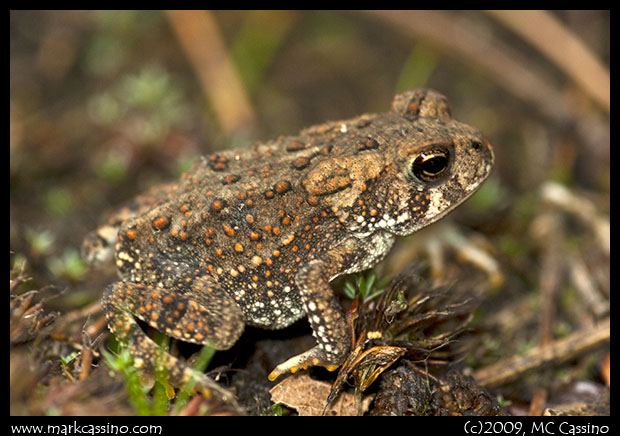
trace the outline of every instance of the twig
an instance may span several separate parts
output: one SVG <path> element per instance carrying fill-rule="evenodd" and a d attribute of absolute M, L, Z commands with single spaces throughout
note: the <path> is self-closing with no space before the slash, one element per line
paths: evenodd
<path fill-rule="evenodd" d="M 594 283 L 594 281 L 590 275 L 584 262 L 578 258 L 571 258 L 569 263 L 570 279 L 581 299 L 585 305 L 598 320 L 610 312 L 610 303 L 601 293 Z"/>
<path fill-rule="evenodd" d="M 525 373 L 550 364 L 558 364 L 590 350 L 610 340 L 610 319 L 609 317 L 589 328 L 580 330 L 562 339 L 555 341 L 544 347 L 539 346 L 521 355 L 503 359 L 492 365 L 477 370 L 474 374 L 475 380 L 480 384 L 487 387 L 492 387 L 506 384 L 516 379 Z"/>
<path fill-rule="evenodd" d="M 557 223 L 561 221 L 560 213 L 552 210 L 545 213 L 537 220 L 548 223 L 544 226 L 543 235 L 539 234 L 540 240 L 545 242 L 541 245 L 542 253 L 542 263 L 539 278 L 539 290 L 542 301 L 539 328 L 539 344 L 542 349 L 552 342 L 552 327 L 554 322 L 556 294 L 563 276 L 563 263 L 560 254 L 563 235 Z M 547 396 L 547 387 L 543 385 L 536 388 L 530 404 L 529 416 L 540 416 L 543 412 Z"/>
<path fill-rule="evenodd" d="M 607 256 L 610 252 L 610 223 L 608 218 L 598 213 L 595 205 L 584 196 L 577 195 L 559 183 L 551 182 L 546 182 L 541 188 L 541 197 L 544 201 L 573 215 L 586 225 L 591 228 L 598 241 L 600 247 Z"/>
<path fill-rule="evenodd" d="M 521 10 L 486 11 L 491 15 L 508 27 L 554 62 L 561 70 L 581 87 L 585 92 L 609 113 L 610 107 L 610 78 L 609 71 L 576 34 L 561 23 L 557 18 L 547 11 Z"/>

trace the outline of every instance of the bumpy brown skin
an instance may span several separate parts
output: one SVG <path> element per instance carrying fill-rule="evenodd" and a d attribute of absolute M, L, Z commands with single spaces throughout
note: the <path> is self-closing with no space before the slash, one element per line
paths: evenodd
<path fill-rule="evenodd" d="M 389 251 L 396 235 L 407 235 L 438 220 L 472 194 L 490 172 L 494 160 L 491 145 L 476 129 L 451 119 L 447 98 L 433 91 L 421 89 L 396 95 L 390 112 L 364 115 L 352 119 L 313 126 L 293 136 L 206 156 L 176 183 L 158 187 L 139 197 L 85 240 L 84 256 L 94 264 L 114 253 L 121 280 L 106 289 L 102 303 L 110 328 L 120 341 L 130 345 L 137 364 L 151 370 L 155 364 L 167 367 L 173 384 L 181 384 L 194 372 L 154 344 L 135 322 L 136 317 L 175 339 L 227 349 L 235 343 L 246 324 L 271 329 L 284 328 L 307 314 L 318 345 L 278 366 L 269 377 L 273 379 L 286 372 L 314 365 L 335 368 L 345 360 L 350 344 L 343 314 L 329 284 L 334 277 L 372 267 Z M 213 384 L 199 376 L 202 384 L 213 389 Z"/>

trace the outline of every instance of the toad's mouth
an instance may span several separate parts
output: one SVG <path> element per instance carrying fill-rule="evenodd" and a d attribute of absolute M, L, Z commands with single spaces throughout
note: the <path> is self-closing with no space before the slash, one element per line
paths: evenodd
<path fill-rule="evenodd" d="M 425 209 L 422 214 L 412 211 L 406 209 L 394 219 L 394 225 L 385 227 L 389 232 L 399 236 L 407 236 L 421 229 L 438 221 L 447 215 L 471 197 L 479 188 L 489 175 L 493 164 L 485 165 L 484 174 L 474 182 L 466 185 L 462 188 L 450 188 L 446 186 L 445 189 L 432 189 L 425 193 L 427 200 Z M 418 219 L 411 219 L 417 215 Z"/>

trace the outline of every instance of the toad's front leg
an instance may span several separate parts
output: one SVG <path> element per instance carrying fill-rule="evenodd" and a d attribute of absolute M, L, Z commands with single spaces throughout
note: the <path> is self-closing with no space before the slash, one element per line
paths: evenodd
<path fill-rule="evenodd" d="M 319 259 L 315 259 L 306 264 L 297 274 L 295 280 L 304 303 L 310 325 L 317 343 L 315 347 L 280 364 L 268 375 L 271 381 L 288 372 L 294 373 L 300 368 L 305 369 L 312 366 L 322 366 L 330 370 L 334 370 L 343 363 L 350 349 L 351 338 L 347 328 L 345 317 L 339 304 L 329 284 L 330 280 L 344 272 L 349 272 L 356 259 L 356 248 L 359 248 L 357 242 L 349 241 L 332 249 Z"/>

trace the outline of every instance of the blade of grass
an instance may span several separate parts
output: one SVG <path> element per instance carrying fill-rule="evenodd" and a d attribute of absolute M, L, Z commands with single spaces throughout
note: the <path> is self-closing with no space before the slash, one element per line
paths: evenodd
<path fill-rule="evenodd" d="M 178 415 L 187 403 L 197 380 L 193 379 L 185 384 L 181 389 L 178 395 L 173 408 L 173 414 Z M 200 373 L 204 372 L 216 351 L 216 349 L 206 344 L 202 349 L 193 367 L 194 370 Z"/>
<path fill-rule="evenodd" d="M 208 11 L 166 11 L 166 15 L 181 47 L 187 56 L 199 80 L 204 93 L 208 100 L 212 105 L 224 133 L 228 135 L 235 133 L 251 131 L 255 123 L 255 115 L 238 73 L 230 57 L 212 13 Z"/>

